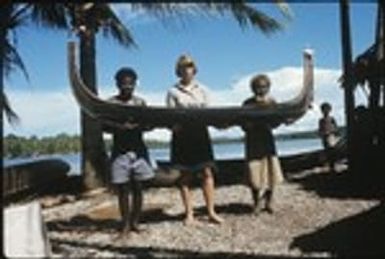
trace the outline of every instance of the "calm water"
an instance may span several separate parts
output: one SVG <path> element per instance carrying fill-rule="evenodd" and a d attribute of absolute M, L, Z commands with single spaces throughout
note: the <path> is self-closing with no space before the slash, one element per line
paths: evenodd
<path fill-rule="evenodd" d="M 321 143 L 319 139 L 315 138 L 316 139 L 304 139 L 286 140 L 282 140 L 276 141 L 279 156 L 280 155 L 285 155 L 299 153 L 304 151 L 308 151 L 322 148 Z M 59 158 L 64 160 L 68 162 L 71 166 L 71 170 L 68 174 L 78 174 L 80 171 L 80 157 L 79 153 L 74 153 L 70 154 L 58 154 L 52 155 L 40 156 L 36 158 L 16 159 L 4 159 L 4 166 L 16 164 L 44 158 Z M 217 144 L 213 145 L 215 158 L 219 159 L 240 158 L 244 158 L 244 146 L 241 142 L 239 143 L 221 144 Z M 170 155 L 169 148 L 159 148 L 157 149 L 149 149 L 151 159 L 156 160 L 168 160 Z"/>

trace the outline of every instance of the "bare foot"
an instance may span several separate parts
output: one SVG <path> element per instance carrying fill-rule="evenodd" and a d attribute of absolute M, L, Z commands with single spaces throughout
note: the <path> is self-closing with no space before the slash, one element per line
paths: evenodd
<path fill-rule="evenodd" d="M 115 241 L 122 239 L 128 238 L 130 235 L 130 229 L 126 228 L 125 228 L 121 230 L 112 238 Z"/>
<path fill-rule="evenodd" d="M 260 215 L 261 211 L 261 208 L 258 206 L 254 206 L 253 209 L 253 211 L 252 211 L 255 216 L 256 216 Z"/>
<path fill-rule="evenodd" d="M 221 224 L 225 221 L 222 218 L 215 213 L 211 213 L 210 215 L 209 213 L 209 220 L 214 223 L 219 224 Z"/>
<path fill-rule="evenodd" d="M 139 234 L 140 233 L 145 231 L 145 228 L 140 227 L 137 225 L 132 225 L 131 227 L 131 231 Z"/>
<path fill-rule="evenodd" d="M 188 226 L 189 225 L 196 225 L 197 223 L 197 222 L 193 216 L 188 216 L 184 219 L 183 223 L 184 221 L 184 225 Z"/>
<path fill-rule="evenodd" d="M 272 214 L 274 213 L 274 209 L 273 208 L 268 206 L 269 207 L 267 207 L 264 209 L 267 213 Z"/>

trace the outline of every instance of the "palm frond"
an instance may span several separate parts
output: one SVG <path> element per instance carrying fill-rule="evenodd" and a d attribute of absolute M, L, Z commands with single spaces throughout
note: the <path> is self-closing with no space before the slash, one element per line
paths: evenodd
<path fill-rule="evenodd" d="M 9 41 L 6 41 L 5 44 L 4 49 L 5 51 L 3 59 L 4 61 L 4 72 L 6 76 L 9 76 L 10 72 L 11 72 L 16 68 L 20 69 L 23 74 L 27 80 L 28 82 L 29 80 L 29 76 L 24 63 L 21 58 L 15 47 L 11 45 Z"/>
<path fill-rule="evenodd" d="M 131 6 L 133 11 L 143 11 L 157 18 L 163 19 L 166 17 L 176 18 L 182 20 L 186 18 L 186 15 L 193 14 L 201 14 L 213 16 L 218 15 L 223 16 L 229 13 L 233 16 L 241 27 L 242 28 L 250 27 L 260 29 L 263 33 L 268 34 L 283 29 L 283 25 L 272 17 L 248 4 L 243 1 L 229 1 L 225 3 L 218 3 L 214 1 L 207 1 L 196 3 L 187 3 L 183 4 L 177 3 L 163 3 L 159 1 L 156 1 L 151 3 L 132 3 Z M 282 0 L 276 0 L 277 5 L 279 10 L 283 13 L 286 18 L 291 18 L 292 14 L 287 4 Z"/>
<path fill-rule="evenodd" d="M 262 12 L 246 4 L 237 2 L 230 4 L 229 8 L 232 13 L 234 17 L 242 28 L 249 26 L 260 29 L 263 33 L 268 34 L 276 31 L 282 29 L 282 25 L 275 19 L 268 16 Z"/>
<path fill-rule="evenodd" d="M 1 98 L 1 107 L 2 111 L 4 111 L 8 121 L 12 126 L 15 126 L 19 124 L 20 122 L 20 120 L 18 116 L 14 110 L 12 109 L 9 101 L 6 95 L 2 89 Z"/>
<path fill-rule="evenodd" d="M 122 22 L 110 7 L 105 5 L 98 9 L 99 14 L 98 19 L 100 19 L 104 36 L 117 40 L 118 43 L 125 47 L 129 47 L 132 46 L 137 47 L 133 37 L 128 27 L 122 23 Z"/>
<path fill-rule="evenodd" d="M 29 6 L 27 5 L 8 4 L 5 8 L 7 8 L 6 12 L 4 12 L 2 17 L 1 23 L 5 32 L 4 38 L 2 58 L 3 64 L 4 74 L 6 77 L 9 76 L 10 72 L 17 68 L 21 70 L 28 81 L 29 77 L 24 64 L 21 58 L 16 49 L 17 39 L 16 32 L 19 27 L 25 23 L 28 14 L 28 10 Z"/>
<path fill-rule="evenodd" d="M 177 17 L 179 18 L 192 10 L 195 9 L 196 4 L 171 3 L 166 3 L 159 1 L 154 1 L 150 3 L 132 3 L 131 5 L 132 11 L 137 12 L 143 11 L 144 12 L 157 18 L 162 19 L 170 17 Z"/>
<path fill-rule="evenodd" d="M 3 16 L 1 21 L 1 25 L 5 30 L 10 31 L 17 28 L 25 23 L 28 16 L 28 6 L 26 5 L 22 5 L 20 6 L 15 4 L 11 4 L 7 6 L 8 9 L 5 15 L 6 16 Z"/>
<path fill-rule="evenodd" d="M 278 8 L 283 15 L 288 19 L 291 20 L 293 19 L 294 15 L 287 2 L 283 0 L 275 0 L 276 4 L 277 4 Z"/>
<path fill-rule="evenodd" d="M 39 3 L 35 3 L 31 5 L 31 18 L 34 23 L 40 26 L 48 28 L 57 29 L 69 29 L 68 14 L 68 10 L 65 4 L 59 4 L 52 2 L 44 2 Z"/>

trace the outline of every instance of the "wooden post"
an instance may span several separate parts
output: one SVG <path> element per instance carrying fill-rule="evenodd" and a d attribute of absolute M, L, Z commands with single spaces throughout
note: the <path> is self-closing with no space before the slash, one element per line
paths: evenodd
<path fill-rule="evenodd" d="M 353 166 L 353 157 L 354 126 L 353 122 L 354 118 L 354 87 L 352 78 L 353 74 L 352 67 L 352 51 L 350 29 L 350 24 L 349 5 L 348 0 L 340 0 L 340 13 L 341 29 L 342 61 L 344 78 L 343 83 L 344 94 L 345 110 L 347 133 L 347 148 L 348 154 L 347 154 L 349 169 L 353 169 L 350 171 L 354 171 Z"/>

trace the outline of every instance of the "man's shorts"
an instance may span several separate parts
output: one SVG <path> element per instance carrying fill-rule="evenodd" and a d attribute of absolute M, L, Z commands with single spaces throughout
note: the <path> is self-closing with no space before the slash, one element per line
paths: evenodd
<path fill-rule="evenodd" d="M 111 173 L 112 175 L 111 180 L 113 184 L 120 184 L 129 182 L 132 175 L 135 180 L 142 181 L 150 179 L 154 176 L 154 171 L 147 161 L 143 158 L 138 158 L 134 152 L 128 152 L 118 156 L 113 160 L 111 167 Z"/>

